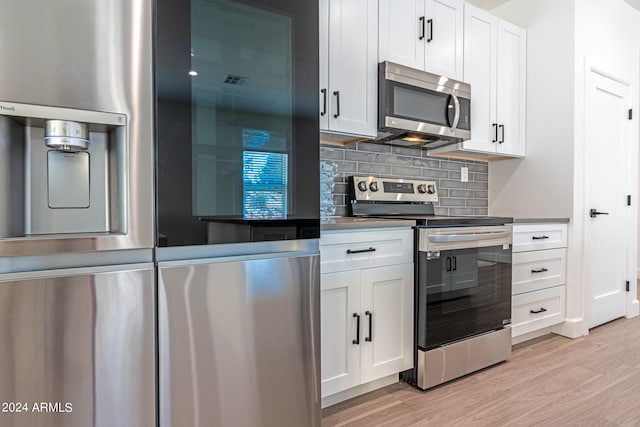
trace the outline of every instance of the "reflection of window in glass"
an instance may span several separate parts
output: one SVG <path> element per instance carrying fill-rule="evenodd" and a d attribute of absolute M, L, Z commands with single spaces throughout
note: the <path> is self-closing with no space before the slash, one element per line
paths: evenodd
<path fill-rule="evenodd" d="M 243 217 L 248 218 L 286 218 L 287 213 L 288 157 L 287 153 L 275 153 L 252 151 L 244 151 L 243 156 Z"/>

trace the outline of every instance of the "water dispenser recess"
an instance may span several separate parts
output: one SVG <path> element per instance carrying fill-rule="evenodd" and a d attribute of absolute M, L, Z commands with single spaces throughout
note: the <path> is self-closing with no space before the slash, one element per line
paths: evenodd
<path fill-rule="evenodd" d="M 86 209 L 90 207 L 90 155 L 86 152 L 80 152 L 76 153 L 59 151 L 51 151 L 47 153 L 48 206 L 53 209 Z"/>
<path fill-rule="evenodd" d="M 120 114 L 23 104 L 0 101 L 0 238 L 16 238 L 37 235 L 62 235 L 74 233 L 105 235 L 126 233 L 128 168 L 127 120 L 125 115 Z"/>

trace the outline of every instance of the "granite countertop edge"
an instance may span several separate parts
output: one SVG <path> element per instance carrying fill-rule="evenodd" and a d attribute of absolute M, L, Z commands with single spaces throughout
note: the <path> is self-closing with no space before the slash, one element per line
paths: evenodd
<path fill-rule="evenodd" d="M 538 223 L 569 223 L 571 218 L 557 218 L 559 217 L 554 218 L 548 217 L 550 218 L 539 218 L 533 217 L 527 218 L 523 218 L 513 217 L 513 224 Z"/>
<path fill-rule="evenodd" d="M 323 217 L 320 222 L 321 224 L 321 231 L 346 230 L 373 228 L 389 228 L 404 227 L 409 228 L 417 225 L 415 220 L 396 219 L 374 218 L 342 217 Z"/>
<path fill-rule="evenodd" d="M 360 217 L 322 217 L 320 223 L 321 227 L 321 231 L 350 230 L 373 228 L 385 228 L 408 227 L 412 227 L 416 225 L 416 220 L 398 219 Z M 521 218 L 513 217 L 513 224 L 544 223 L 566 223 L 570 222 L 570 218 L 534 218 L 536 217 Z"/>

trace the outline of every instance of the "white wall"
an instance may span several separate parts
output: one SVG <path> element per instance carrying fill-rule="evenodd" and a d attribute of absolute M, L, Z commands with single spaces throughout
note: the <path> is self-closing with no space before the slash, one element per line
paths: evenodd
<path fill-rule="evenodd" d="M 638 85 L 640 81 L 640 12 L 621 0 L 576 0 L 575 85 L 576 89 L 575 108 L 575 128 L 576 144 L 575 157 L 574 220 L 572 226 L 574 232 L 569 241 L 568 279 L 574 286 L 570 289 L 577 297 L 582 281 L 582 250 L 585 232 L 584 221 L 588 207 L 584 203 L 585 195 L 584 178 L 584 151 L 582 142 L 585 138 L 584 108 L 585 66 L 586 62 L 614 76 L 622 78 L 634 86 L 632 108 L 638 113 Z M 633 259 L 629 259 L 627 276 L 634 285 L 636 281 L 638 260 L 638 221 L 637 216 L 639 199 L 635 199 L 637 203 L 630 208 L 629 213 L 633 225 L 626 231 L 633 236 L 629 250 Z M 632 173 L 628 181 L 619 183 L 626 194 L 638 195 L 638 152 L 635 144 L 635 153 L 629 160 Z M 638 313 L 637 289 L 633 285 L 627 297 L 627 317 Z M 634 138 L 638 140 L 637 115 Z M 585 299 L 586 304 L 587 290 L 583 288 L 581 294 Z"/>
<path fill-rule="evenodd" d="M 489 214 L 522 217 L 571 217 L 573 209 L 572 203 L 573 187 L 573 115 L 574 83 L 573 66 L 574 0 L 513 0 L 491 11 L 496 15 L 527 30 L 527 56 L 526 155 L 524 159 L 499 161 L 491 163 L 489 170 Z"/>
<path fill-rule="evenodd" d="M 638 67 L 640 47 L 640 13 L 621 0 L 512 0 L 492 11 L 497 15 L 527 29 L 527 155 L 525 159 L 494 162 L 490 165 L 489 210 L 490 215 L 510 215 L 522 217 L 570 217 L 569 234 L 567 291 L 567 321 L 554 331 L 572 337 L 586 334 L 585 310 L 586 292 L 582 283 L 582 259 L 585 211 L 584 200 L 584 82 L 585 56 L 618 71 L 623 70 L 638 83 Z M 637 194 L 637 179 L 635 174 L 630 185 L 631 194 Z M 632 251 L 634 271 L 636 263 L 637 242 L 634 238 Z M 637 310 L 636 292 L 634 288 L 629 295 Z M 630 159 L 637 171 L 637 155 Z M 628 232 L 638 235 L 635 226 Z"/>

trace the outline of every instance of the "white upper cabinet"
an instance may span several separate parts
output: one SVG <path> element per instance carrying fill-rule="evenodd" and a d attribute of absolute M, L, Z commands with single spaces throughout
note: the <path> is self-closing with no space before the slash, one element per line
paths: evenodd
<path fill-rule="evenodd" d="M 320 126 L 322 131 L 368 137 L 375 137 L 377 133 L 377 55 L 378 27 L 378 2 L 369 0 L 320 0 Z"/>
<path fill-rule="evenodd" d="M 464 2 L 460 0 L 380 0 L 379 9 L 380 13 L 379 42 L 379 61 L 389 61 L 463 81 L 463 30 Z"/>
<path fill-rule="evenodd" d="M 515 156 L 525 156 L 525 104 L 526 82 L 526 34 L 524 30 L 507 22 L 500 20 L 498 26 L 497 113 L 499 132 L 500 130 L 498 152 Z"/>
<path fill-rule="evenodd" d="M 467 4 L 465 10 L 464 74 L 466 82 L 471 85 L 471 129 L 472 139 L 463 143 L 463 149 L 473 151 L 516 157 L 525 155 L 525 102 L 526 80 L 526 31 L 499 19 L 483 10 Z"/>

